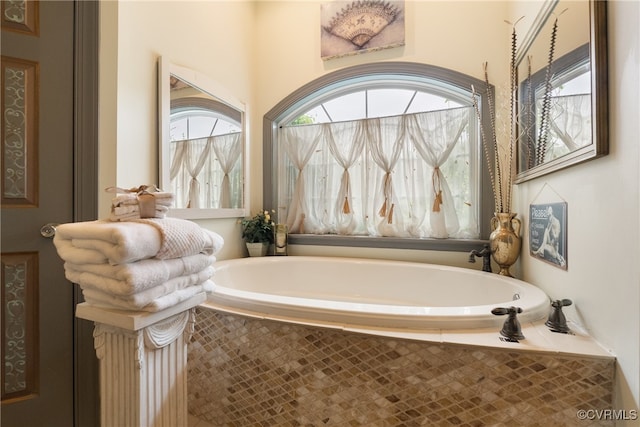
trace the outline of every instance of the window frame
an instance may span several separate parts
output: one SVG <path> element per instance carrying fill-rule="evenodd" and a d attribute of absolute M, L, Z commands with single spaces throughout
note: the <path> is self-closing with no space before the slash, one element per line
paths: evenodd
<path fill-rule="evenodd" d="M 365 64 L 349 67 L 332 72 L 313 80 L 291 93 L 263 116 L 263 201 L 265 209 L 277 211 L 277 175 L 274 168 L 278 157 L 276 138 L 279 123 L 290 117 L 292 110 L 296 110 L 309 103 L 312 96 L 315 101 L 325 98 L 338 91 L 343 94 L 347 93 L 344 88 L 355 81 L 359 82 L 354 86 L 362 90 L 361 82 L 379 80 L 387 78 L 391 75 L 412 80 L 425 78 L 471 94 L 472 85 L 477 95 L 484 128 L 489 128 L 490 118 L 487 91 L 494 93 L 494 86 L 474 77 L 452 70 L 428 64 L 398 61 Z M 388 248 L 448 251 L 470 251 L 487 242 L 490 232 L 490 220 L 494 215 L 494 197 L 487 165 L 480 152 L 480 207 L 479 211 L 480 239 L 397 238 L 392 237 L 294 234 L 289 235 L 289 244 L 329 246 Z"/>

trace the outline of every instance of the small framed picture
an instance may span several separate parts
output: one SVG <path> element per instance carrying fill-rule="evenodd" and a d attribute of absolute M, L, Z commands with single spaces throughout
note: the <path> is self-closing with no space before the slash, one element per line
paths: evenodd
<path fill-rule="evenodd" d="M 334 0 L 321 3 L 321 59 L 326 60 L 401 46 L 405 45 L 404 0 Z"/>
<path fill-rule="evenodd" d="M 567 202 L 557 202 L 559 203 L 535 204 L 531 204 L 529 211 L 529 243 L 530 255 L 541 260 L 563 269 L 567 269 Z"/>

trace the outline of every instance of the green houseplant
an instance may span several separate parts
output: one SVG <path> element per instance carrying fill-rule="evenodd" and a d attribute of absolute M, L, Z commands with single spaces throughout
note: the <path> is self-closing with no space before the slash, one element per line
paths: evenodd
<path fill-rule="evenodd" d="M 246 218 L 241 221 L 242 231 L 242 237 L 247 245 L 250 256 L 256 256 L 265 255 L 268 248 L 274 241 L 274 228 L 275 224 L 267 210 L 263 210 L 251 218 Z M 258 251 L 259 253 L 253 252 Z"/>

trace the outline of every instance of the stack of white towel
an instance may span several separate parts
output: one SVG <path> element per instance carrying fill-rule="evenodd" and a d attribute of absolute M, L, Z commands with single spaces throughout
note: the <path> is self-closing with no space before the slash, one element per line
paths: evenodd
<path fill-rule="evenodd" d="M 108 308 L 153 312 L 162 310 L 186 300 L 199 293 L 212 291 L 214 286 L 211 280 L 214 273 L 215 254 L 222 248 L 224 241 L 217 233 L 202 228 L 193 222 L 174 218 L 151 218 L 116 222 L 103 220 L 63 224 L 57 227 L 54 243 L 59 255 L 65 262 L 64 266 L 67 279 L 80 285 L 87 303 Z"/>
<path fill-rule="evenodd" d="M 163 192 L 153 186 L 143 185 L 137 188 L 125 189 L 114 187 L 107 188 L 106 191 L 118 193 L 112 200 L 111 212 L 109 219 L 113 221 L 127 221 L 132 219 L 149 218 L 164 218 L 174 201 L 174 194 L 169 192 Z"/>

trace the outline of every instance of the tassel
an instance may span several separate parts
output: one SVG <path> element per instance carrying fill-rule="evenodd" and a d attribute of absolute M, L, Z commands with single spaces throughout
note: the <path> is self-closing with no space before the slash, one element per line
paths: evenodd
<path fill-rule="evenodd" d="M 299 232 L 300 234 L 304 234 L 304 226 L 305 214 L 302 214 L 301 217 L 301 222 L 299 228 Z"/>
<path fill-rule="evenodd" d="M 436 195 L 436 197 L 435 197 L 432 209 L 433 212 L 440 212 L 440 205 L 443 203 L 442 198 L 442 191 L 440 190 Z"/>
<path fill-rule="evenodd" d="M 342 212 L 345 214 L 350 214 L 351 212 L 348 200 L 348 199 L 345 195 L 344 205 L 343 203 L 343 208 Z"/>
<path fill-rule="evenodd" d="M 378 213 L 380 217 L 384 217 L 386 216 L 387 206 L 387 198 L 385 198 L 385 200 L 381 208 Z"/>
<path fill-rule="evenodd" d="M 392 204 L 390 209 L 387 221 L 388 224 L 392 224 L 393 218 L 393 214 L 394 206 L 396 205 Z"/>

